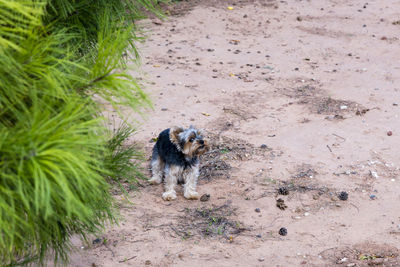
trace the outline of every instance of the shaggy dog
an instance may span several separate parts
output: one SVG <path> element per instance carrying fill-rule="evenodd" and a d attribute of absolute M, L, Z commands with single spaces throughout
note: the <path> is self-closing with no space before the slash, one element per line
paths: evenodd
<path fill-rule="evenodd" d="M 197 199 L 199 196 L 196 191 L 196 187 L 199 174 L 199 157 L 209 149 L 207 142 L 203 139 L 203 135 L 201 131 L 191 126 L 187 129 L 180 127 L 175 127 L 162 131 L 159 135 L 153 150 L 151 163 L 152 177 L 149 182 L 153 184 L 160 184 L 164 179 L 165 185 L 165 191 L 162 195 L 162 198 L 167 201 L 176 199 L 176 193 L 174 188 L 177 183 L 184 183 L 184 197 L 188 199 Z"/>

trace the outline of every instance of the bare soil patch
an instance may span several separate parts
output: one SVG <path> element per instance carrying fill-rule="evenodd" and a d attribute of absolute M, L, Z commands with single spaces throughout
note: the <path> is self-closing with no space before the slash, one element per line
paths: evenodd
<path fill-rule="evenodd" d="M 174 16 L 162 21 L 157 19 L 142 21 L 150 37 L 140 48 L 143 60 L 141 80 L 155 105 L 132 140 L 142 144 L 149 158 L 153 144 L 147 141 L 163 130 L 177 125 L 205 128 L 212 148 L 202 159 L 198 190 L 204 201 L 189 201 L 183 198 L 181 186 L 177 187 L 177 199 L 169 203 L 162 200 L 163 185 L 151 186 L 143 181 L 141 191 L 129 192 L 129 203 L 120 199 L 122 220 L 119 226 L 108 228 L 98 236 L 108 241 L 106 245 L 90 246 L 78 240 L 74 240 L 71 266 L 296 266 L 367 266 L 378 264 L 385 266 L 399 266 L 400 212 L 397 208 L 400 197 L 399 121 L 400 95 L 398 63 L 400 59 L 398 52 L 400 1 L 323 0 L 317 1 L 236 1 L 208 0 L 204 1 L 180 1 L 169 9 Z M 139 119 L 127 112 L 133 123 Z"/>

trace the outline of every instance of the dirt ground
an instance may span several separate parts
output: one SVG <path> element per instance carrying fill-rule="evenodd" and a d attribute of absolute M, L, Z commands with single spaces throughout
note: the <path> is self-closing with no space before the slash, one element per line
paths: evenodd
<path fill-rule="evenodd" d="M 131 139 L 142 144 L 148 157 L 159 132 L 174 125 L 194 125 L 205 130 L 212 145 L 211 151 L 203 157 L 198 193 L 211 195 L 208 201 L 187 201 L 179 188 L 177 201 L 166 202 L 161 199 L 162 185 L 152 186 L 144 182 L 140 191 L 130 192 L 129 199 L 134 204 L 121 200 L 121 224 L 110 228 L 87 244 L 75 239 L 70 266 L 350 266 L 400 266 L 400 159 L 398 151 L 400 146 L 400 1 L 387 0 L 237 1 L 182 1 L 168 10 L 172 16 L 165 20 L 151 19 L 141 22 L 148 33 L 148 40 L 140 46 L 143 73 L 140 77 L 154 104 L 154 110 L 148 111 L 144 121 L 132 112 L 132 121 L 141 121 L 138 133 Z M 287 235 L 278 234 L 282 227 L 287 228 Z"/>

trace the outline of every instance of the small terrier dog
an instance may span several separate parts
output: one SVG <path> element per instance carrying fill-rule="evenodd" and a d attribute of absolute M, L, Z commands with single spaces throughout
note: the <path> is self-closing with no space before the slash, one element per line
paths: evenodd
<path fill-rule="evenodd" d="M 165 185 L 165 191 L 162 195 L 162 198 L 167 201 L 176 199 L 176 193 L 174 188 L 177 183 L 184 183 L 184 197 L 187 199 L 196 199 L 200 196 L 196 191 L 196 187 L 199 174 L 199 157 L 210 149 L 207 143 L 203 138 L 203 132 L 191 126 L 187 129 L 180 127 L 174 127 L 163 131 L 159 134 L 158 139 L 153 149 L 151 164 L 152 178 L 148 181 L 152 184 L 160 184 L 164 179 Z"/>

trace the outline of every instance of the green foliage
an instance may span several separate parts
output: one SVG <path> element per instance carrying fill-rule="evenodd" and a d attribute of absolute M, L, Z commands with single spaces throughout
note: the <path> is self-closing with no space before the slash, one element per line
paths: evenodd
<path fill-rule="evenodd" d="M 126 142 L 135 130 L 125 124 L 113 130 L 112 137 L 108 142 L 107 149 L 108 153 L 104 159 L 107 169 L 111 171 L 108 176 L 110 183 L 115 182 L 119 185 L 122 190 L 125 191 L 121 183 L 127 183 L 132 186 L 136 185 L 139 179 L 146 179 L 138 162 L 144 159 L 143 155 L 135 145 L 136 144 L 129 144 Z"/>
<path fill-rule="evenodd" d="M 51 249 L 55 262 L 66 260 L 71 235 L 77 234 L 84 238 L 89 234 L 97 232 L 108 222 L 115 222 L 112 197 L 109 192 L 109 181 L 132 182 L 141 176 L 137 161 L 141 159 L 135 147 L 127 145 L 125 141 L 133 131 L 127 127 L 122 127 L 111 136 L 101 116 L 102 103 L 107 102 L 117 109 L 119 105 L 129 106 L 137 111 L 145 105 L 149 105 L 149 101 L 134 79 L 126 70 L 126 58 L 139 56 L 133 43 L 140 40 L 134 21 L 141 17 L 140 11 L 144 8 L 157 13 L 155 0 L 134 0 L 130 1 L 116 0 L 40 0 L 22 1 L 0 0 L 0 127 L 0 263 L 15 264 L 33 261 L 42 264 Z"/>

